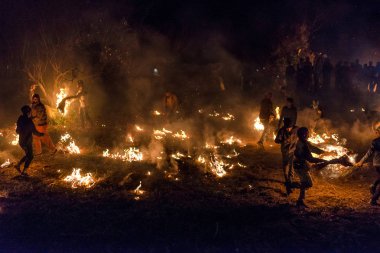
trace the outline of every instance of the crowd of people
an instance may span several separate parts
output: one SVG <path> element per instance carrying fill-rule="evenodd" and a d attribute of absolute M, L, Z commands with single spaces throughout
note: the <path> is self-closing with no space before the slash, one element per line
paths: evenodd
<path fill-rule="evenodd" d="M 371 61 L 362 65 L 357 59 L 353 62 L 343 61 L 336 62 L 335 67 L 326 55 L 319 54 L 313 61 L 308 57 L 300 58 L 296 65 L 289 62 L 288 63 L 285 74 L 286 82 L 287 86 L 297 89 L 298 91 L 319 92 L 334 89 L 338 90 L 342 93 L 348 95 L 360 90 L 366 90 L 371 93 L 377 93 L 377 85 L 380 80 L 380 62 L 377 62 L 375 66 Z"/>

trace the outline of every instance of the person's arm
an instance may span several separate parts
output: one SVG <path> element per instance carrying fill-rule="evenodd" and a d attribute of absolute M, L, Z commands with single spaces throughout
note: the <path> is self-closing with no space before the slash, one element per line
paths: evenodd
<path fill-rule="evenodd" d="M 325 151 L 315 146 L 314 146 L 308 142 L 308 145 L 307 145 L 310 152 L 313 153 L 320 155 L 321 154 L 325 153 Z"/>
<path fill-rule="evenodd" d="M 16 127 L 16 133 L 19 134 L 20 132 L 20 119 L 18 119 Z"/>
<path fill-rule="evenodd" d="M 284 141 L 283 134 L 283 132 L 281 128 L 280 130 L 278 130 L 277 134 L 274 141 L 276 144 L 280 144 Z"/>
<path fill-rule="evenodd" d="M 284 112 L 284 106 L 281 110 L 280 117 L 278 124 L 277 130 L 278 129 L 280 129 L 281 125 L 281 124 L 283 120 L 284 114 L 283 116 Z"/>
<path fill-rule="evenodd" d="M 43 136 L 44 134 L 45 133 L 38 132 L 33 122 L 31 120 L 30 122 L 32 129 L 32 133 L 37 136 Z"/>
<path fill-rule="evenodd" d="M 373 154 L 375 149 L 374 142 L 372 142 L 370 147 L 366 153 L 361 160 L 357 163 L 356 162 L 356 166 L 361 167 L 366 160 Z"/>
<path fill-rule="evenodd" d="M 327 162 L 326 160 L 318 158 L 313 157 L 311 153 L 308 145 L 305 145 L 305 153 L 306 157 L 305 158 L 308 162 L 313 163 L 318 163 Z M 319 150 L 322 150 L 320 149 L 316 148 Z"/>

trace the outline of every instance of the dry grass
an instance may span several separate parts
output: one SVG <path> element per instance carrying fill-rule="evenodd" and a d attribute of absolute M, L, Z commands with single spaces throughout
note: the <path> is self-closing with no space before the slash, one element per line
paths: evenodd
<path fill-rule="evenodd" d="M 297 191 L 288 198 L 284 193 L 280 163 L 280 155 L 277 148 L 270 148 L 264 153 L 251 146 L 235 147 L 240 154 L 237 160 L 248 166 L 227 171 L 227 176 L 221 178 L 201 169 L 190 159 L 180 160 L 175 168 L 169 164 L 158 170 L 155 164 L 144 162 L 128 163 L 101 157 L 101 151 L 111 142 L 99 137 L 95 145 L 90 141 L 94 136 L 80 138 L 84 153 L 80 155 L 69 155 L 60 153 L 53 157 L 46 155 L 36 158 L 30 169 L 30 178 L 20 178 L 13 168 L 3 169 L 0 173 L 0 244 L 9 251 L 18 252 L 47 252 L 275 252 L 356 252 L 376 249 L 379 229 L 379 209 L 369 207 L 369 185 L 375 175 L 371 169 L 365 168 L 361 171 L 353 171 L 343 178 L 333 180 L 322 177 L 319 173 L 314 173 L 314 187 L 306 193 L 309 210 L 298 210 L 294 207 Z M 74 189 L 62 179 L 71 173 L 72 168 L 82 168 L 83 172 L 91 172 L 98 181 L 92 189 Z M 11 157 L 21 157 L 20 149 L 1 143 Z M 138 197 L 134 191 L 141 180 L 144 193 Z M 79 131 L 72 136 L 82 136 Z"/>

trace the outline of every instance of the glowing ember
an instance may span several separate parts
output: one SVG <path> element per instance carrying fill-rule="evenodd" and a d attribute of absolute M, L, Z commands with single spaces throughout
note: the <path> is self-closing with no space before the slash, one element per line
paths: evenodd
<path fill-rule="evenodd" d="M 135 129 L 140 132 L 141 132 L 145 130 L 140 127 L 141 126 L 136 125 L 135 124 Z"/>
<path fill-rule="evenodd" d="M 200 157 L 199 155 L 196 161 L 199 163 L 203 164 L 207 163 L 206 162 L 205 156 L 204 158 L 201 154 Z"/>
<path fill-rule="evenodd" d="M 254 129 L 257 131 L 262 131 L 264 130 L 264 126 L 261 122 L 259 117 L 257 117 L 254 122 Z"/>
<path fill-rule="evenodd" d="M 96 182 L 91 173 L 86 173 L 85 177 L 81 175 L 81 169 L 79 168 L 73 168 L 73 171 L 71 175 L 67 176 L 63 179 L 66 182 L 71 183 L 71 187 L 74 188 L 82 187 L 86 188 L 90 188 L 94 186 Z"/>
<path fill-rule="evenodd" d="M 223 141 L 221 141 L 221 143 L 226 144 L 232 145 L 233 144 L 237 144 L 241 145 L 242 143 L 243 142 L 239 139 L 234 137 L 235 136 L 230 136 L 230 137 L 226 139 Z"/>
<path fill-rule="evenodd" d="M 183 154 L 178 151 L 177 153 L 171 155 L 171 157 L 177 160 L 181 160 L 180 159 L 185 157 L 192 158 L 189 156 L 187 156 Z"/>
<path fill-rule="evenodd" d="M 171 133 L 173 132 L 164 128 L 161 130 L 165 133 Z"/>
<path fill-rule="evenodd" d="M 17 134 L 13 134 L 14 138 L 10 143 L 10 144 L 15 146 L 18 145 L 19 141 L 19 135 Z"/>
<path fill-rule="evenodd" d="M 218 112 L 214 111 L 214 112 L 209 114 L 210 117 L 218 117 L 220 114 Z"/>
<path fill-rule="evenodd" d="M 233 150 L 233 153 L 231 154 L 226 155 L 225 157 L 231 159 L 231 158 L 239 156 L 239 153 L 236 152 L 236 150 Z"/>
<path fill-rule="evenodd" d="M 7 159 L 3 164 L 2 163 L 0 167 L 2 168 L 6 168 L 11 165 L 11 163 L 9 159 Z"/>
<path fill-rule="evenodd" d="M 174 138 L 178 138 L 179 139 L 184 140 L 189 138 L 186 133 L 182 130 L 181 131 L 176 133 L 176 134 L 173 135 Z"/>
<path fill-rule="evenodd" d="M 127 140 L 132 143 L 134 142 L 134 140 L 131 134 L 128 134 L 127 136 Z"/>
<path fill-rule="evenodd" d="M 234 120 L 235 118 L 232 114 L 228 113 L 227 114 L 227 115 L 222 117 L 223 120 L 228 121 Z"/>
<path fill-rule="evenodd" d="M 217 149 L 220 147 L 206 143 L 205 146 L 206 149 Z"/>
<path fill-rule="evenodd" d="M 142 184 L 141 180 L 139 184 L 137 187 L 134 191 L 134 193 L 137 195 L 141 195 L 145 193 L 143 192 L 145 191 L 141 190 Z"/>
<path fill-rule="evenodd" d="M 153 113 L 153 115 L 158 116 L 162 115 L 161 114 L 159 111 L 155 110 Z"/>

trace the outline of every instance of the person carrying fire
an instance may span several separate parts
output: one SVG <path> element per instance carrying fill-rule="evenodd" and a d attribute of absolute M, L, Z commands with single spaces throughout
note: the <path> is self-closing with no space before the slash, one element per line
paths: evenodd
<path fill-rule="evenodd" d="M 36 156 L 42 154 L 42 144 L 43 142 L 54 155 L 57 151 L 57 150 L 51 138 L 48 133 L 47 128 L 48 130 L 48 121 L 46 109 L 44 104 L 41 102 L 40 97 L 37 93 L 32 96 L 32 100 L 31 113 L 33 122 L 38 132 L 40 132 L 44 134 L 43 136 L 33 135 L 33 139 L 34 147 L 36 152 Z"/>
<path fill-rule="evenodd" d="M 286 100 L 286 104 L 282 109 L 280 114 L 280 118 L 278 124 L 278 128 L 276 129 L 280 129 L 281 125 L 286 122 L 284 122 L 285 118 L 287 118 L 291 121 L 290 124 L 292 125 L 296 125 L 297 117 L 297 109 L 294 105 L 294 101 L 293 98 L 288 97 Z"/>
<path fill-rule="evenodd" d="M 294 173 L 293 168 L 293 163 L 292 165 L 293 157 L 289 152 L 291 143 L 296 141 L 293 139 L 296 137 L 296 133 L 298 129 L 298 127 L 294 125 L 292 119 L 288 118 L 284 118 L 284 126 L 278 130 L 275 140 L 275 144 L 276 143 L 281 145 L 282 163 L 282 167 L 285 181 L 285 185 L 287 196 L 292 192 L 292 181 Z"/>
<path fill-rule="evenodd" d="M 265 97 L 261 102 L 260 107 L 260 111 L 259 116 L 260 120 L 264 127 L 261 137 L 258 143 L 258 144 L 260 148 L 264 148 L 264 143 L 266 140 L 270 127 L 270 123 L 271 115 L 274 115 L 273 111 L 272 94 L 271 92 L 268 92 Z"/>
<path fill-rule="evenodd" d="M 372 197 L 370 203 L 373 206 L 377 206 L 378 204 L 377 202 L 380 196 L 380 122 L 378 122 L 375 126 L 374 128 L 377 136 L 377 138 L 372 141 L 370 147 L 364 156 L 359 162 L 355 164 L 355 166 L 360 167 L 364 164 L 363 163 L 373 155 L 373 166 L 377 172 L 377 178 L 375 182 L 370 186 L 370 191 L 372 195 Z"/>
<path fill-rule="evenodd" d="M 310 150 L 317 154 L 321 154 L 325 152 L 318 148 L 311 145 L 308 141 L 309 131 L 306 127 L 302 127 L 297 130 L 297 135 L 298 139 L 294 147 L 290 147 L 289 153 L 293 153 L 294 148 L 293 166 L 295 172 L 299 178 L 300 182 L 299 186 L 300 190 L 299 197 L 297 201 L 296 206 L 300 208 L 307 208 L 307 206 L 304 202 L 306 190 L 312 187 L 313 185 L 312 179 L 310 173 L 310 168 L 308 163 L 319 163 L 323 166 L 329 164 L 329 161 L 322 159 L 313 157 Z"/>
<path fill-rule="evenodd" d="M 165 94 L 164 101 L 164 108 L 165 114 L 168 120 L 168 121 L 172 121 L 174 119 L 179 107 L 178 98 L 176 95 L 170 92 L 166 92 Z"/>
<path fill-rule="evenodd" d="M 16 170 L 23 176 L 29 176 L 26 172 L 33 159 L 33 135 L 37 136 L 42 137 L 44 134 L 37 131 L 35 126 L 31 118 L 31 108 L 26 105 L 21 108 L 22 114 L 18 119 L 17 122 L 16 132 L 19 136 L 19 143 L 20 147 L 24 150 L 25 154 L 21 160 L 15 165 Z M 23 163 L 25 165 L 22 172 L 20 168 Z"/>

